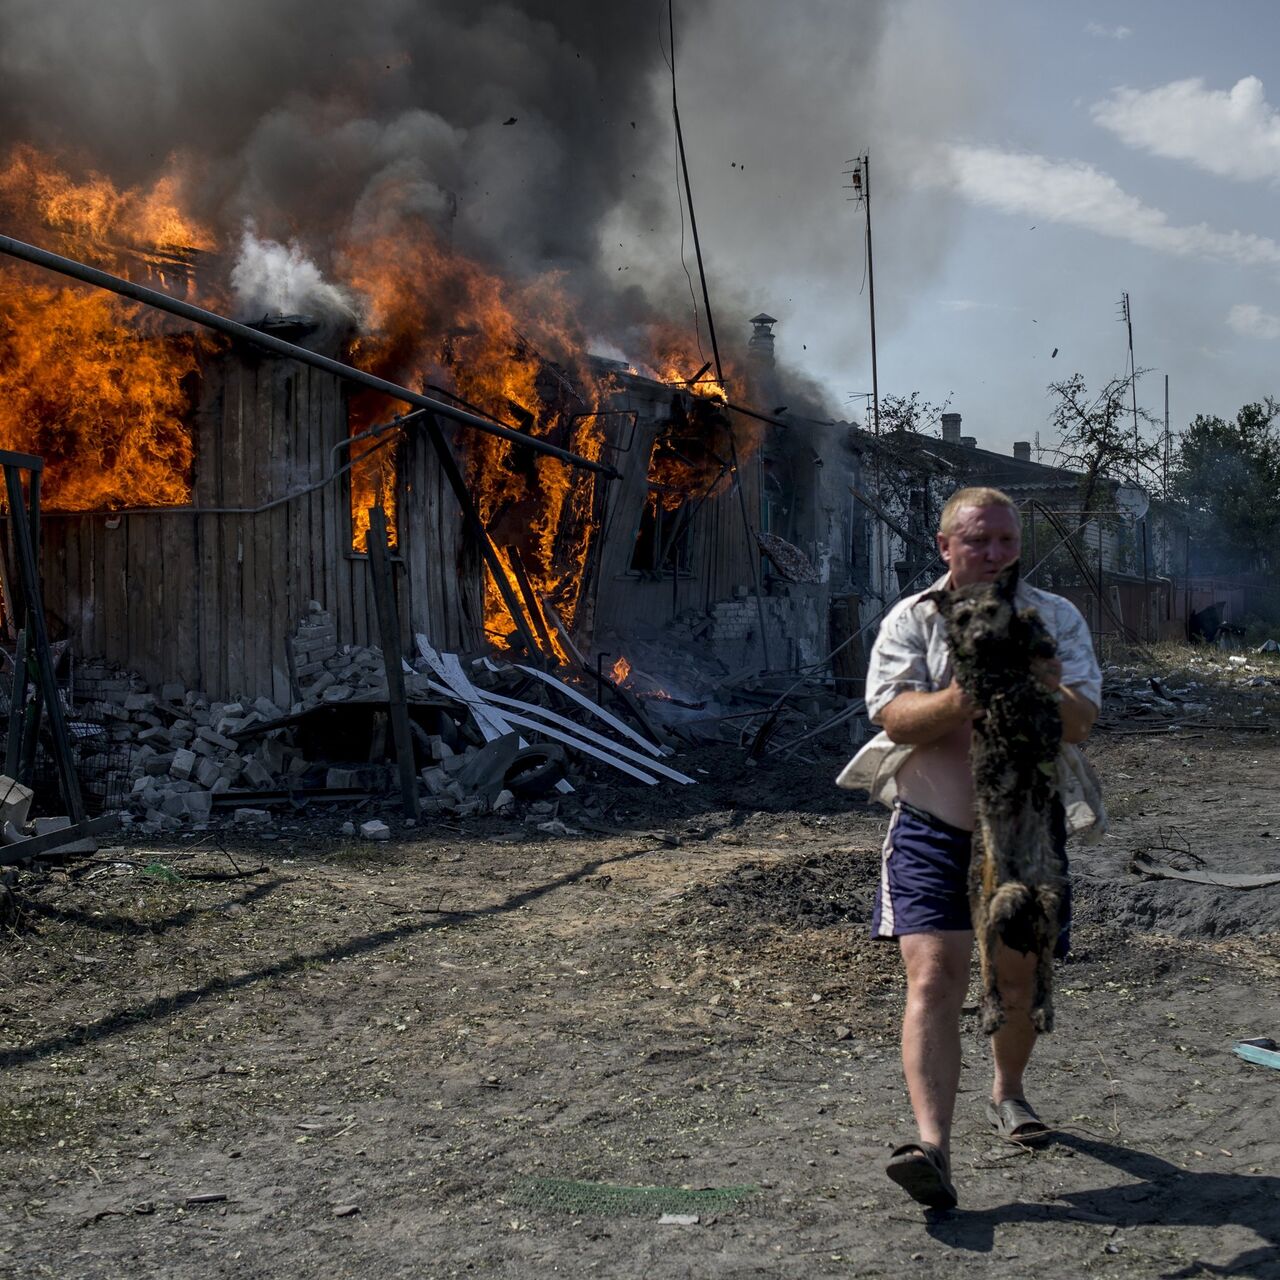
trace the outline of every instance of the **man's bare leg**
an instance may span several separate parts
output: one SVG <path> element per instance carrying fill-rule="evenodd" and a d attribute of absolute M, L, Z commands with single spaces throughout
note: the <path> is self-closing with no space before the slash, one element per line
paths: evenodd
<path fill-rule="evenodd" d="M 994 1068 L 992 1096 L 996 1104 L 1009 1099 L 1025 1098 L 1023 1076 L 1038 1037 L 1030 1018 L 1037 958 L 1034 954 L 1024 954 L 1000 945 L 996 958 L 997 981 L 1006 1014 L 1006 1021 L 992 1037 Z"/>
<path fill-rule="evenodd" d="M 968 984 L 973 931 L 947 931 L 906 935 L 899 940 L 907 975 L 907 998 L 902 1031 L 902 1061 L 912 1107 L 921 1140 L 939 1147 L 949 1159 L 949 1146 L 961 1065 L 959 1019 Z"/>

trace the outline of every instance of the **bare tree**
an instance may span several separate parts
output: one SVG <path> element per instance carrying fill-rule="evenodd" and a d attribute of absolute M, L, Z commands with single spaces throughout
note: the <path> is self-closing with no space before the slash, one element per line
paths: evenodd
<path fill-rule="evenodd" d="M 1048 392 L 1054 399 L 1050 420 L 1058 435 L 1058 444 L 1048 451 L 1058 466 L 1082 473 L 1081 509 L 1089 513 L 1105 505 L 1106 479 L 1137 483 L 1154 493 L 1163 491 L 1162 456 L 1160 442 L 1145 435 L 1143 429 L 1159 426 L 1158 419 L 1139 406 L 1135 426 L 1131 377 L 1117 377 L 1108 382 L 1096 396 L 1089 395 L 1083 375 L 1078 372 L 1066 380 L 1049 384 Z M 1133 377 L 1139 376 L 1146 370 L 1137 370 Z"/>
<path fill-rule="evenodd" d="M 951 392 L 940 406 L 924 399 L 916 390 L 907 396 L 888 394 L 880 401 L 879 420 L 882 433 L 905 432 L 925 433 L 938 428 L 941 416 L 951 402 Z"/>

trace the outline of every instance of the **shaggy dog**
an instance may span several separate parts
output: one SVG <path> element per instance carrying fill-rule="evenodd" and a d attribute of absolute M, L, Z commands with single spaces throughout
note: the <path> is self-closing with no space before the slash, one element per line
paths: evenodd
<path fill-rule="evenodd" d="M 1033 662 L 1055 656 L 1055 644 L 1034 609 L 1017 610 L 1014 601 L 1019 569 L 1015 562 L 994 581 L 930 594 L 943 618 L 957 681 L 985 713 L 975 722 L 971 752 L 977 817 L 969 876 L 969 894 L 980 959 L 982 982 L 981 1020 L 984 1033 L 993 1034 L 1007 1017 L 994 973 L 997 942 L 1017 951 L 1038 956 L 1031 1018 L 1036 1031 L 1049 1032 L 1053 1027 L 1052 966 L 1065 881 L 1063 857 L 1053 848 L 1052 825 L 1061 721 L 1055 698 L 1033 674 Z"/>

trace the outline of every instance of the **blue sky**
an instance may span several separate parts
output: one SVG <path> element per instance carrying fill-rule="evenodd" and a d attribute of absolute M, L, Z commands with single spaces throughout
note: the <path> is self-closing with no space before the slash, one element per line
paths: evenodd
<path fill-rule="evenodd" d="M 681 93 L 699 216 L 715 290 L 744 315 L 763 307 L 778 318 L 778 352 L 818 381 L 832 402 L 854 408 L 871 385 L 859 213 L 839 189 L 841 162 L 864 150 L 871 156 L 881 394 L 918 392 L 963 414 L 966 432 L 998 451 L 1037 434 L 1049 446 L 1047 383 L 1080 371 L 1092 388 L 1126 370 L 1125 332 L 1117 313 L 1122 290 L 1131 295 L 1137 365 L 1153 370 L 1138 384 L 1141 403 L 1161 415 L 1166 372 L 1175 432 L 1199 412 L 1231 415 L 1245 402 L 1280 392 L 1280 224 L 1276 218 L 1280 173 L 1280 5 L 1227 0 L 1212 5 L 1174 0 L 1088 5 L 982 0 L 907 0 L 887 6 L 798 0 L 784 18 L 762 0 L 715 4 L 684 41 Z"/>

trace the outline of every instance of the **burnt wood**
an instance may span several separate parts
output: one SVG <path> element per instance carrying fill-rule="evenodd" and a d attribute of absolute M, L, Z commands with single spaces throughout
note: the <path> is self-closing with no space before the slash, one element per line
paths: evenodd
<path fill-rule="evenodd" d="M 388 553 L 386 517 L 381 505 L 369 508 L 368 548 L 371 583 L 376 600 L 382 651 L 387 681 L 389 714 L 397 760 L 403 808 L 406 816 L 416 820 L 420 814 L 412 735 L 408 716 L 399 625 Z"/>

